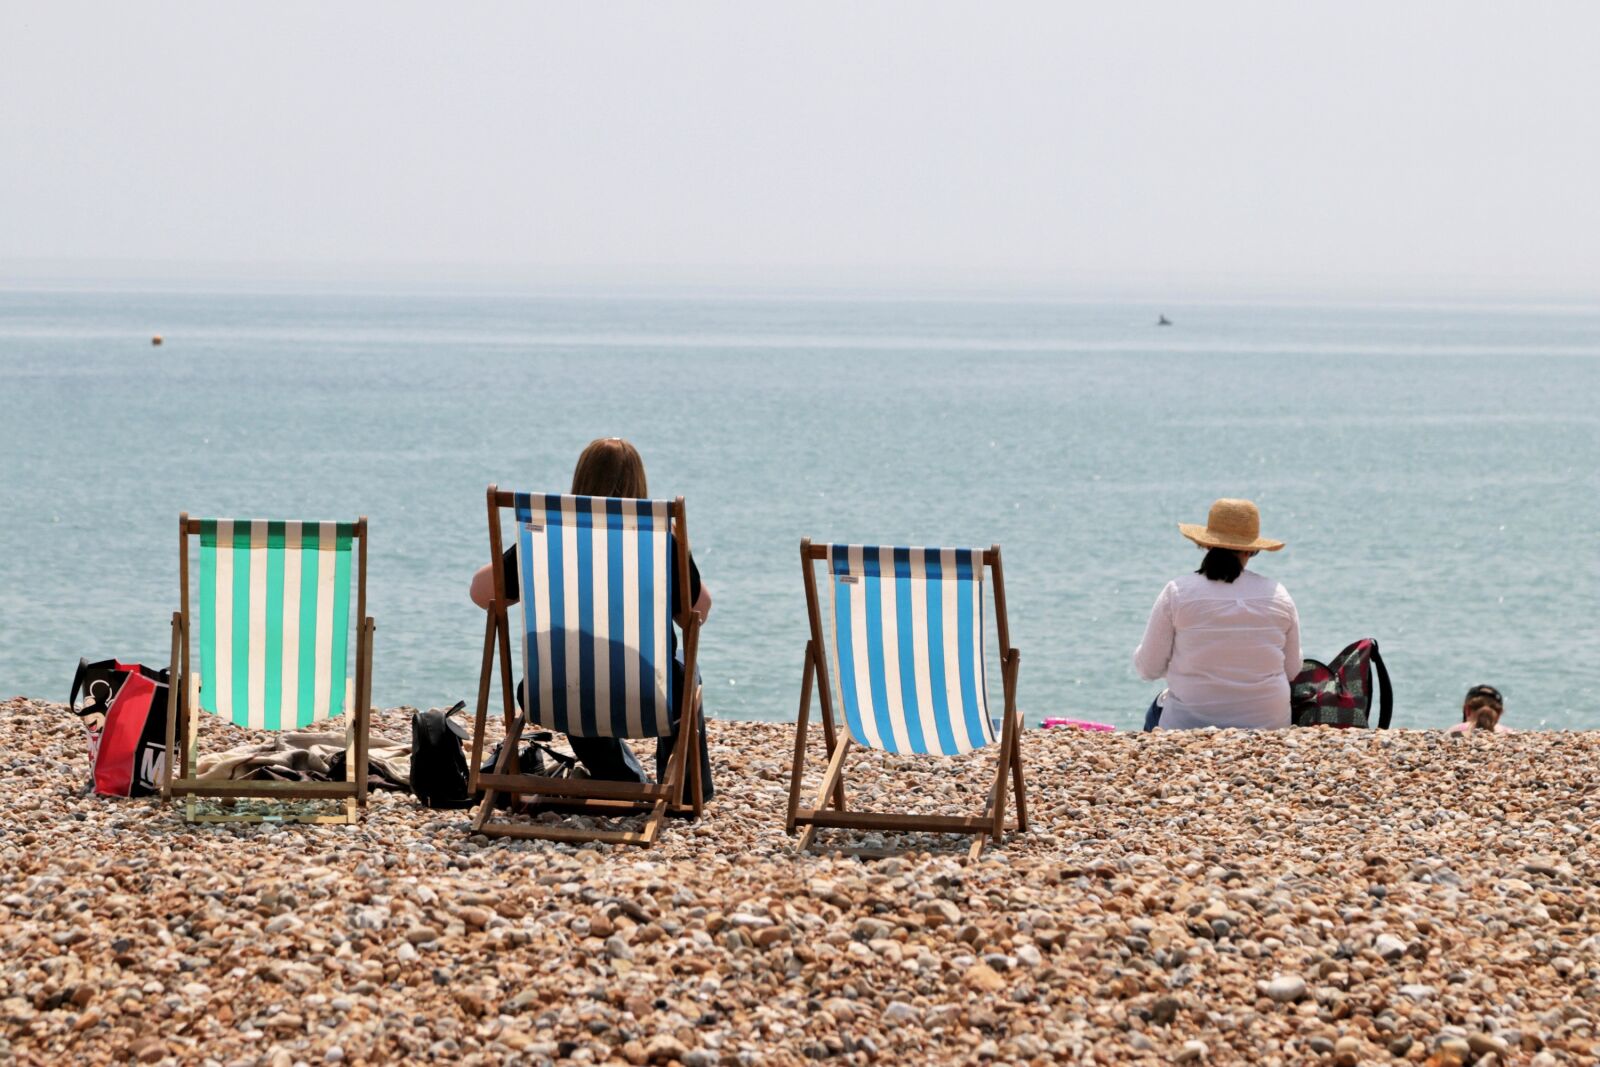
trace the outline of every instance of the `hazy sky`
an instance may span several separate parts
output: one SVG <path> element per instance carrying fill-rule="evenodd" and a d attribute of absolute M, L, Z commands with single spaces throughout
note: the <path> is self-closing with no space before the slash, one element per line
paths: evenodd
<path fill-rule="evenodd" d="M 1600 289 L 1600 3 L 970 3 L 729 4 L 80 3 L 8 0 L 0 8 L 0 260 L 206 261 L 591 269 L 872 274 L 941 273 L 951 278 L 1203 276 L 1420 279 Z"/>

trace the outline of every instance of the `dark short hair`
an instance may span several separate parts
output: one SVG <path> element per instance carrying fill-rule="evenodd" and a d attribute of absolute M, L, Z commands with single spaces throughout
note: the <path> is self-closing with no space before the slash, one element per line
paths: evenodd
<path fill-rule="evenodd" d="M 1203 558 L 1200 566 L 1196 572 L 1211 580 L 1233 583 L 1245 568 L 1236 549 L 1210 548 Z"/>

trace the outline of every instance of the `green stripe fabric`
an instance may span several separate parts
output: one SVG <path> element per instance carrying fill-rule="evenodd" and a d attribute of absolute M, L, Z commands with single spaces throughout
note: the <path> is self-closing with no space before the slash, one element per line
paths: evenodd
<path fill-rule="evenodd" d="M 281 521 L 268 522 L 266 562 L 267 566 L 265 618 L 266 640 L 263 718 L 265 729 L 281 730 L 282 720 L 283 601 L 286 523 Z"/>
<path fill-rule="evenodd" d="M 214 603 L 216 594 L 216 546 L 217 524 L 215 520 L 203 520 L 201 524 L 199 564 L 199 643 L 201 688 L 200 693 L 202 709 L 216 715 L 217 709 L 213 693 L 214 686 L 204 684 L 204 680 L 216 678 Z"/>
<path fill-rule="evenodd" d="M 249 725 L 248 710 L 250 706 L 249 670 L 251 652 L 250 607 L 251 522 L 235 521 L 233 525 L 232 593 L 231 616 L 232 630 L 231 673 L 233 721 L 240 725 Z"/>
<path fill-rule="evenodd" d="M 336 537 L 334 596 L 332 608 L 332 627 L 330 636 L 332 643 L 330 697 L 332 705 L 342 710 L 346 704 L 348 647 L 347 643 L 350 590 L 351 535 L 341 531 Z"/>
<path fill-rule="evenodd" d="M 320 530 L 318 524 L 308 523 L 302 527 L 301 576 L 299 603 L 299 633 L 297 705 L 296 722 L 302 716 L 314 713 L 317 615 L 317 596 L 319 565 Z"/>
<path fill-rule="evenodd" d="M 197 611 L 201 708 L 244 727 L 271 730 L 302 728 L 349 710 L 352 549 L 357 524 L 278 521 L 201 520 Z"/>

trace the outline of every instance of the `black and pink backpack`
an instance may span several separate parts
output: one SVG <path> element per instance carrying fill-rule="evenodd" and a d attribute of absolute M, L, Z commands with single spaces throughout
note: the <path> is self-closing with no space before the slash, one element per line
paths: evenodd
<path fill-rule="evenodd" d="M 1327 726 L 1364 729 L 1372 726 L 1373 678 L 1375 672 L 1379 692 L 1378 729 L 1389 729 L 1393 708 L 1393 696 L 1390 680 L 1375 639 L 1365 638 L 1350 644 L 1327 664 L 1311 659 L 1303 660 L 1303 670 L 1291 681 L 1291 715 L 1294 726 Z"/>

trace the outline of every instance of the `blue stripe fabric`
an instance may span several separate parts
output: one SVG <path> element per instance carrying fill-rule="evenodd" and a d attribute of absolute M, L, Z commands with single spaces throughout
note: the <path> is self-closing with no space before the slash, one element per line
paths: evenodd
<path fill-rule="evenodd" d="M 963 654 L 959 660 L 962 704 L 966 712 L 966 727 L 969 738 L 986 728 L 992 740 L 993 730 L 986 710 L 980 710 L 979 700 L 982 692 L 977 685 L 977 677 L 983 670 L 981 651 L 979 655 Z M 957 644 L 960 649 L 969 650 L 974 646 L 975 634 L 974 630 L 973 585 L 970 581 L 959 581 L 957 587 L 958 604 L 957 608 L 958 632 Z M 972 573 L 971 552 L 958 549 L 957 556 L 958 573 Z M 977 636 L 981 637 L 982 615 L 982 596 L 976 598 Z"/>
<path fill-rule="evenodd" d="M 892 553 L 894 572 L 894 591 L 897 626 L 897 664 L 902 705 L 907 708 L 919 708 L 916 672 L 919 643 L 916 639 L 912 611 L 912 579 L 910 571 L 910 548 L 893 548 Z M 909 714 L 904 717 L 910 752 L 926 755 L 930 750 L 924 742 L 921 715 Z"/>
<path fill-rule="evenodd" d="M 603 501 L 605 512 L 607 587 L 607 616 L 611 623 L 611 632 L 608 642 L 610 732 L 612 736 L 627 736 L 629 732 L 626 668 L 627 645 L 622 635 L 625 616 L 624 563 L 624 539 L 622 501 L 617 498 Z"/>
<path fill-rule="evenodd" d="M 931 679 L 943 680 L 946 676 L 944 645 L 943 595 L 941 553 L 936 549 L 924 549 L 924 564 L 928 581 L 926 589 L 929 671 Z M 936 682 L 930 686 L 938 736 L 938 752 L 958 751 L 950 719 L 949 701 L 943 685 Z"/>
<path fill-rule="evenodd" d="M 658 559 L 655 551 L 638 551 L 638 588 L 640 597 L 638 649 L 642 650 L 654 648 L 658 645 L 658 631 L 664 629 L 667 633 L 672 630 L 669 576 L 673 561 L 668 558 Z M 646 660 L 640 659 L 639 716 L 644 723 L 662 722 L 667 707 L 676 708 L 677 694 L 672 686 L 670 668 L 664 678 L 656 678 L 653 683 L 645 672 Z M 641 547 L 656 540 L 653 508 L 640 507 L 637 514 L 637 539 Z M 666 690 L 666 701 L 658 700 L 658 694 L 663 685 Z"/>
<path fill-rule="evenodd" d="M 996 741 L 996 730 L 988 712 L 983 646 L 982 550 L 831 545 L 827 554 L 833 612 L 834 689 L 839 695 L 848 731 L 855 742 L 885 751 L 956 755 Z"/>
<path fill-rule="evenodd" d="M 853 597 L 861 595 L 857 583 L 836 581 L 832 582 L 837 609 L 835 618 L 836 646 L 835 659 L 840 678 L 851 679 L 856 678 L 855 644 L 852 629 L 849 625 L 840 625 L 840 621 L 853 618 Z M 853 738 L 859 739 L 865 736 L 862 720 L 862 707 L 854 684 L 842 685 L 836 684 L 835 688 L 843 705 L 848 730 Z"/>
<path fill-rule="evenodd" d="M 586 508 L 577 508 L 573 518 L 573 535 L 577 565 L 578 628 L 581 636 L 578 647 L 578 695 L 581 724 L 575 732 L 582 736 L 599 736 L 596 712 L 595 644 L 597 639 L 608 639 L 609 634 L 596 634 L 594 557 L 592 538 L 592 520 Z"/>
<path fill-rule="evenodd" d="M 878 550 L 875 546 L 865 550 L 863 573 L 863 605 L 866 617 L 867 664 L 869 705 L 873 712 L 876 732 L 880 747 L 889 752 L 898 752 L 899 748 L 894 735 L 894 712 L 888 699 L 882 609 L 882 578 L 877 562 Z"/>
<path fill-rule="evenodd" d="M 532 707 L 532 694 L 539 691 L 541 674 L 538 656 L 528 656 L 525 641 L 524 656 L 525 671 L 523 680 L 522 707 Z M 530 595 L 521 597 L 523 616 L 523 636 L 539 632 L 538 612 L 539 598 Z M 532 559 L 534 550 L 532 533 L 527 523 L 519 522 L 517 529 L 518 561 Z M 526 499 L 525 495 L 519 495 L 519 513 Z"/>
<path fill-rule="evenodd" d="M 518 563 L 523 609 L 520 613 L 525 674 L 524 707 L 538 726 L 576 736 L 653 737 L 671 733 L 677 694 L 672 691 L 672 616 L 667 587 L 675 564 L 670 557 L 670 505 L 663 501 L 515 494 Z"/>
<path fill-rule="evenodd" d="M 549 715 L 546 725 L 562 733 L 573 733 L 573 723 L 569 720 L 568 697 L 576 682 L 575 678 L 568 678 L 568 627 L 566 570 L 565 565 L 566 539 L 570 538 L 570 531 L 564 531 L 559 497 L 547 497 L 544 502 L 544 530 L 548 568 L 544 577 L 548 600 L 548 623 L 546 629 L 530 635 L 529 645 L 536 646 L 538 637 L 543 637 L 549 648 L 550 670 L 548 684 L 542 681 L 532 706 Z M 529 589 L 538 589 L 537 571 Z"/>

